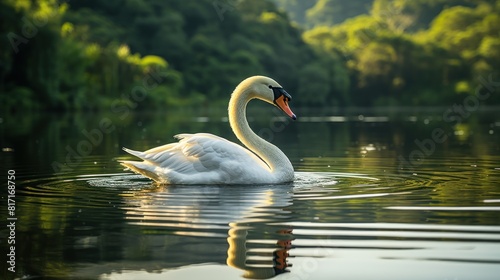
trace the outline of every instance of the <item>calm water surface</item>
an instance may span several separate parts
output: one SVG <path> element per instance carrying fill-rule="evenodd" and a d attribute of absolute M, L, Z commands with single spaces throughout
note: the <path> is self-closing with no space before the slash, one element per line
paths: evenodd
<path fill-rule="evenodd" d="M 265 279 L 476 279 L 499 279 L 500 271 L 500 115 L 498 111 L 474 112 L 461 123 L 447 122 L 442 119 L 443 108 L 430 111 L 396 111 L 337 113 L 297 109 L 298 121 L 292 123 L 279 113 L 258 108 L 250 109 L 251 125 L 257 133 L 276 144 L 289 156 L 296 170 L 296 182 L 283 185 L 236 186 L 161 186 L 141 177 L 122 170 L 115 160 L 131 158 L 120 150 L 122 146 L 140 150 L 171 142 L 174 134 L 185 132 L 210 132 L 236 141 L 229 128 L 224 110 L 188 110 L 151 114 L 25 115 L 0 117 L 0 136 L 3 186 L 0 214 L 6 225 L 15 220 L 15 231 L 4 226 L 0 229 L 2 254 L 8 262 L 11 251 L 8 236 L 15 234 L 15 274 L 7 269 L 13 265 L 2 261 L 1 279 Z M 15 212 L 8 213 L 7 170 L 15 171 Z"/>

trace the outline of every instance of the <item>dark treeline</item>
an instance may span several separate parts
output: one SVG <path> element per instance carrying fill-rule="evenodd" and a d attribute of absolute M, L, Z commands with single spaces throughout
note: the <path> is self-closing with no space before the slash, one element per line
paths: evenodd
<path fill-rule="evenodd" d="M 53 0 L 26 1 L 0 0 L 0 105 L 5 111 L 48 110 L 99 110 L 125 104 L 131 108 L 159 108 L 189 104 L 212 104 L 226 101 L 231 90 L 245 77 L 258 74 L 269 75 L 281 83 L 295 96 L 294 104 L 310 106 L 448 105 L 465 100 L 468 95 L 474 95 L 478 85 L 489 79 L 499 80 L 495 73 L 500 66 L 500 0 L 412 0 L 375 0 L 351 1 L 329 0 L 203 0 L 193 1 L 171 0 L 167 1 L 139 0 L 82 1 L 60 2 Z M 490 105 L 500 104 L 500 95 L 492 95 L 486 100 L 480 100 Z"/>

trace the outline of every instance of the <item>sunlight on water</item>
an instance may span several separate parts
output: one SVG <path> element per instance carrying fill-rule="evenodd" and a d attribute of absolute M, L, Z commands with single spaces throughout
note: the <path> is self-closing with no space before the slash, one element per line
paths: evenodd
<path fill-rule="evenodd" d="M 138 252 L 134 258 L 144 259 L 154 254 L 155 262 L 123 263 L 128 269 L 123 270 L 111 262 L 102 261 L 98 264 L 79 264 L 71 275 L 104 279 L 162 279 L 166 277 L 195 278 L 211 271 L 221 273 L 220 279 L 232 279 L 245 275 L 250 278 L 265 278 L 281 274 L 278 279 L 296 279 L 301 275 L 321 279 L 333 274 L 345 279 L 356 278 L 357 272 L 350 270 L 363 264 L 373 277 L 394 277 L 417 264 L 423 269 L 406 278 L 413 279 L 435 275 L 451 277 L 446 271 L 461 264 L 461 275 L 471 269 L 482 269 L 475 277 L 485 279 L 500 271 L 500 225 L 441 224 L 438 213 L 443 211 L 451 215 L 460 210 L 470 215 L 478 211 L 497 217 L 500 208 L 495 206 L 400 206 L 404 201 L 418 204 L 426 187 L 404 179 L 394 181 L 356 173 L 336 172 L 297 172 L 294 184 L 250 186 L 163 186 L 153 184 L 139 176 L 126 173 L 88 174 L 58 180 L 30 181 L 23 194 L 41 198 L 37 203 L 49 207 L 61 208 L 60 199 L 65 199 L 77 216 L 72 217 L 82 224 L 74 227 L 74 252 L 91 256 L 86 250 L 96 250 L 105 239 L 105 247 L 118 247 L 127 261 L 129 252 Z M 89 236 L 96 228 L 96 223 L 106 223 L 120 230 Z M 104 269 L 109 272 L 98 275 L 93 274 Z M 435 222 L 419 223 L 422 219 Z M 392 266 L 396 263 L 402 267 L 397 269 Z M 123 221 L 115 220 L 123 214 Z M 495 198 L 487 203 L 498 203 Z M 77 197 L 86 197 L 83 202 Z"/>
<path fill-rule="evenodd" d="M 497 141 L 490 135 L 472 134 L 490 146 L 469 145 L 458 140 L 436 148 L 435 154 L 411 162 L 409 155 L 414 147 L 411 140 L 405 151 L 395 144 L 409 133 L 400 134 L 397 125 L 390 134 L 386 127 L 393 117 L 360 115 L 344 116 L 327 115 L 301 118 L 296 124 L 302 131 L 298 136 L 287 132 L 276 133 L 273 140 L 289 157 L 296 170 L 294 183 L 277 185 L 176 185 L 168 186 L 155 184 L 141 176 L 123 172 L 116 159 L 126 158 L 120 151 L 121 145 L 148 148 L 164 142 L 163 138 L 147 134 L 155 129 L 146 130 L 130 145 L 114 138 L 104 150 L 117 150 L 110 154 L 89 155 L 76 165 L 66 163 L 69 169 L 57 172 L 29 160 L 13 164 L 12 153 L 5 153 L 10 165 L 21 175 L 17 183 L 16 196 L 19 210 L 17 234 L 20 270 L 24 278 L 61 279 L 212 279 L 206 275 L 216 275 L 217 279 L 373 279 L 493 279 L 500 275 L 500 172 Z M 218 124 L 228 125 L 219 117 L 200 116 L 190 123 L 195 131 L 201 130 L 197 125 L 212 125 L 212 129 L 224 131 Z M 411 116 L 404 120 L 411 123 L 410 132 L 425 117 Z M 56 159 L 62 162 L 68 156 L 64 153 Z M 400 154 L 411 164 L 401 164 Z"/>

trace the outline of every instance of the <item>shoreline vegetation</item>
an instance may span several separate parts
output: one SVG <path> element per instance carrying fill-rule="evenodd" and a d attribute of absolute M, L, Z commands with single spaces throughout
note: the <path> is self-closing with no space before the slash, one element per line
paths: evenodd
<path fill-rule="evenodd" d="M 294 95 L 294 107 L 343 108 L 448 107 L 458 104 L 475 110 L 500 106 L 500 95 L 492 94 L 500 84 L 500 0 L 414 0 L 364 0 L 347 2 L 336 0 L 262 0 L 138 1 L 131 0 L 62 2 L 51 0 L 28 1 L 2 0 L 0 6 L 0 108 L 6 113 L 57 111 L 63 112 L 92 111 L 123 113 L 130 111 L 155 110 L 189 106 L 206 106 L 225 104 L 235 86 L 246 77 L 259 74 L 271 76 Z"/>

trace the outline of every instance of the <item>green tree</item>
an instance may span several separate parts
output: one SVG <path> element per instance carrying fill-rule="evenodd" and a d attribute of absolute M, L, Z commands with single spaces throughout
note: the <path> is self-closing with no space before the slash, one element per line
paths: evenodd
<path fill-rule="evenodd" d="M 16 110 L 15 104 L 23 104 L 29 108 L 35 108 L 38 103 L 46 103 L 54 107 L 59 107 L 59 83 L 57 70 L 58 56 L 59 32 L 60 17 L 66 6 L 59 6 L 56 1 L 46 0 L 34 2 L 24 1 L 19 2 L 13 1 L 2 2 L 2 12 L 10 13 L 1 19 L 6 21 L 3 38 L 7 38 L 7 42 L 2 40 L 2 69 L 0 73 L 2 87 L 1 98 L 4 104 L 8 104 L 4 111 Z M 23 100 L 19 100 L 18 94 L 22 95 Z"/>
<path fill-rule="evenodd" d="M 307 10 L 306 15 L 308 26 L 312 26 L 325 25 L 329 26 L 340 23 L 344 21 L 349 18 L 368 13 L 371 6 L 373 0 L 344 1 L 340 0 L 318 0 L 315 5 L 311 8 Z"/>
<path fill-rule="evenodd" d="M 356 70 L 359 71 L 359 85 L 361 88 L 365 88 L 369 86 L 370 90 L 377 92 L 381 90 L 392 88 L 396 73 L 397 54 L 392 45 L 373 42 L 368 45 L 359 55 Z"/>
<path fill-rule="evenodd" d="M 416 14 L 408 8 L 408 1 L 404 0 L 374 0 L 373 6 L 371 10 L 371 14 L 380 21 L 383 21 L 391 31 L 398 33 L 402 33 L 414 24 L 416 19 Z"/>
<path fill-rule="evenodd" d="M 318 0 L 274 0 L 275 4 L 289 13 L 291 20 L 296 22 L 303 26 L 307 26 L 306 16 L 306 12 L 315 5 Z"/>

